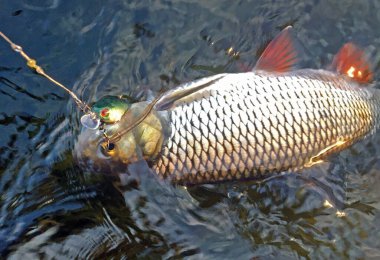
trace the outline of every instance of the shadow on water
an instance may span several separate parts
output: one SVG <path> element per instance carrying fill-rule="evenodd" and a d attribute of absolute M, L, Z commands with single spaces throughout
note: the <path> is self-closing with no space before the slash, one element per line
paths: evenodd
<path fill-rule="evenodd" d="M 13 53 L 6 44 L 0 43 L 0 191 L 0 253 L 10 259 L 29 258 L 158 258 L 175 259 L 188 257 L 197 259 L 264 258 L 329 258 L 376 259 L 380 257 L 379 138 L 378 134 L 333 157 L 327 162 L 299 173 L 286 173 L 261 182 L 226 183 L 185 188 L 158 180 L 144 162 L 129 167 L 130 175 L 108 176 L 84 172 L 76 166 L 71 154 L 80 128 L 78 111 L 67 95 L 47 81 L 27 70 L 20 57 Z M 252 67 L 265 46 L 281 29 L 290 24 L 295 27 L 298 37 L 309 53 L 308 65 L 315 68 L 326 67 L 334 54 L 345 42 L 352 40 L 365 47 L 372 55 L 374 62 L 380 63 L 380 33 L 377 29 L 380 19 L 377 1 L 234 1 L 124 1 L 120 0 L 102 1 L 29 1 L 19 0 L 4 4 L 0 10 L 2 20 L 1 29 L 38 61 L 49 73 L 72 88 L 85 101 L 92 102 L 105 95 L 130 95 L 137 98 L 146 89 L 156 93 L 161 89 L 170 89 L 182 82 L 221 72 L 233 72 Z"/>

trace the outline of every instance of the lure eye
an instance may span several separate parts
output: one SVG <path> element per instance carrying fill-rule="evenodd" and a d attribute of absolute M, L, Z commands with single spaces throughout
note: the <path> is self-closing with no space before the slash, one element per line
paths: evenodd
<path fill-rule="evenodd" d="M 109 116 L 109 108 L 105 108 L 100 111 L 100 115 L 103 119 L 104 118 Z"/>

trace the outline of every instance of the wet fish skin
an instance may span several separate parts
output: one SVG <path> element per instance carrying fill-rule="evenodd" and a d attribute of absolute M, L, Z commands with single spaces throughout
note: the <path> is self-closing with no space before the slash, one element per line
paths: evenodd
<path fill-rule="evenodd" d="M 277 173 L 288 170 L 296 170 L 317 162 L 330 154 L 344 149 L 375 131 L 379 124 L 380 100 L 378 90 L 360 86 L 346 77 L 329 71 L 307 69 L 278 74 L 261 71 L 231 74 L 222 74 L 186 84 L 162 97 L 156 106 L 157 110 L 168 111 L 171 133 L 160 154 L 152 164 L 153 170 L 159 175 L 176 183 L 189 184 L 248 179 L 261 179 L 272 173 Z M 169 104 L 165 101 L 187 89 L 194 89 L 194 91 L 176 99 L 175 103 Z"/>
<path fill-rule="evenodd" d="M 339 151 L 374 132 L 379 126 L 379 90 L 370 87 L 374 74 L 363 50 L 352 43 L 346 43 L 335 56 L 329 68 L 333 71 L 307 69 L 295 70 L 299 63 L 300 59 L 291 34 L 291 27 L 287 27 L 269 43 L 251 72 L 228 74 L 220 74 L 181 85 L 156 99 L 157 103 L 152 103 L 153 109 L 146 118 L 129 131 L 125 132 L 142 114 L 149 105 L 146 101 L 132 104 L 119 121 L 103 126 L 103 130 L 95 129 L 83 129 L 75 147 L 75 157 L 79 164 L 88 169 L 110 173 L 123 171 L 131 164 L 140 160 L 147 160 L 156 174 L 173 182 L 187 185 L 222 181 L 266 178 L 271 174 L 289 170 L 296 170 L 318 163 L 332 153 Z M 104 149 L 104 130 L 108 136 L 118 135 L 120 139 L 113 144 L 111 149 Z"/>

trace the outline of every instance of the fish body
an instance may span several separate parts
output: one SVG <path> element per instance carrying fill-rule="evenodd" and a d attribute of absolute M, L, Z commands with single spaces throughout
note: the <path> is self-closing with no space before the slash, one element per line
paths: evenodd
<path fill-rule="evenodd" d="M 260 179 L 272 173 L 298 169 L 316 163 L 330 154 L 343 149 L 374 131 L 379 126 L 380 97 L 378 91 L 372 88 L 364 88 L 330 71 L 306 69 L 282 74 L 276 74 L 260 71 L 232 74 L 222 74 L 186 84 L 167 94 L 169 96 L 182 89 L 198 89 L 200 85 L 206 86 L 183 98 L 179 99 L 168 108 L 171 133 L 160 154 L 151 166 L 156 173 L 177 182 L 188 183 L 211 182 L 244 179 Z M 157 108 L 168 106 L 163 95 L 162 101 L 158 101 Z"/>
<path fill-rule="evenodd" d="M 184 84 L 163 94 L 152 103 L 140 102 L 118 108 L 115 101 L 112 106 L 104 107 L 105 102 L 95 107 L 108 118 L 121 118 L 116 122 L 104 122 L 102 129 L 83 129 L 75 147 L 75 156 L 79 164 L 90 170 L 111 173 L 117 171 L 125 171 L 129 164 L 141 160 L 146 160 L 156 174 L 175 183 L 188 184 L 206 183 L 232 180 L 263 179 L 271 174 L 289 170 L 295 170 L 314 165 L 333 153 L 340 151 L 371 134 L 379 128 L 380 90 L 366 86 L 373 79 L 370 67 L 361 50 L 352 44 L 345 44 L 335 57 L 330 70 L 293 69 L 298 60 L 289 32 L 287 28 L 269 44 L 252 71 L 241 73 L 227 73 L 215 75 Z M 111 114 L 115 111 L 127 111 L 120 117 L 115 117 Z"/>

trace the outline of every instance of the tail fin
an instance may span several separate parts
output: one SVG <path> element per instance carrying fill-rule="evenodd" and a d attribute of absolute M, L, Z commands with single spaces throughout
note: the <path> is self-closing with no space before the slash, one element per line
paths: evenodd
<path fill-rule="evenodd" d="M 335 56 L 332 65 L 332 69 L 338 72 L 351 78 L 355 81 L 361 83 L 370 83 L 373 79 L 373 74 L 370 63 L 367 58 L 363 50 L 362 50 L 353 43 L 346 43 L 339 51 Z"/>

